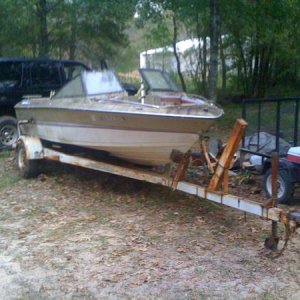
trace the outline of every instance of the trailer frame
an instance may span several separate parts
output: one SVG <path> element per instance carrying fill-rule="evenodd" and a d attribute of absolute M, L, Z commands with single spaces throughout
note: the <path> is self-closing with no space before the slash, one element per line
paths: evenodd
<path fill-rule="evenodd" d="M 234 149 L 238 146 L 240 140 L 247 124 L 238 119 L 227 146 L 218 162 L 214 173 L 208 186 L 202 186 L 184 180 L 184 172 L 186 171 L 187 155 L 183 155 L 182 160 L 178 165 L 177 171 L 173 179 L 170 175 L 170 172 L 159 173 L 146 169 L 128 164 L 106 160 L 93 159 L 64 152 L 44 145 L 39 137 L 28 136 L 20 135 L 19 139 L 15 146 L 17 154 L 17 165 L 21 174 L 25 177 L 33 177 L 37 175 L 37 163 L 41 160 L 50 160 L 90 169 L 143 181 L 164 186 L 176 190 L 216 203 L 264 218 L 272 221 L 272 229 L 270 238 L 266 239 L 265 244 L 270 250 L 276 250 L 278 245 L 277 224 L 279 222 L 285 225 L 286 231 L 285 248 L 291 232 L 295 232 L 300 225 L 300 211 L 296 211 L 287 207 L 277 207 L 276 197 L 272 198 L 268 204 L 258 202 L 228 193 L 228 165 L 231 157 L 234 153 Z M 277 176 L 275 171 L 274 182 L 277 182 Z M 218 188 L 223 184 L 223 189 Z M 277 195 L 276 189 L 273 195 Z"/>

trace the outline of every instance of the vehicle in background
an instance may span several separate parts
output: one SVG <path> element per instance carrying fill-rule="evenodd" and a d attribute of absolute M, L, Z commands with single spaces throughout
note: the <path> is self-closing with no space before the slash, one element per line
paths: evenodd
<path fill-rule="evenodd" d="M 45 97 L 49 96 L 51 91 L 55 91 L 59 89 L 67 82 L 79 74 L 84 70 L 90 70 L 87 66 L 81 62 L 75 61 L 44 59 L 12 58 L 1 58 L 0 61 L 0 148 L 10 148 L 17 139 L 18 137 L 17 124 L 14 107 L 17 103 L 21 101 L 24 96 L 31 95 L 35 95 Z"/>
<path fill-rule="evenodd" d="M 15 58 L 0 58 L 0 149 L 6 148 L 10 148 L 18 138 L 17 124 L 14 107 L 17 103 L 21 101 L 24 96 L 33 95 L 40 97 L 48 97 L 52 91 L 57 91 L 66 83 L 78 75 L 84 70 L 91 70 L 88 66 L 80 62 L 67 60 L 41 59 Z M 128 95 L 132 95 L 136 94 L 138 90 L 134 85 L 126 83 L 122 83 L 124 89 L 127 91 Z"/>

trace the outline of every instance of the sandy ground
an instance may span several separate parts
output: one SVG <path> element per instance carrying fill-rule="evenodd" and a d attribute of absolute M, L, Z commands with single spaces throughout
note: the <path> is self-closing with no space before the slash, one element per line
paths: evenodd
<path fill-rule="evenodd" d="M 263 243 L 270 230 L 270 222 L 249 215 L 245 218 L 243 213 L 157 186 L 119 177 L 61 165 L 51 165 L 38 179 L 24 180 L 17 176 L 12 155 L 1 154 L 0 162 L 0 299 L 296 299 L 300 299 L 300 235 L 296 233 L 283 256 L 275 260 L 269 259 L 267 251 L 263 249 Z"/>

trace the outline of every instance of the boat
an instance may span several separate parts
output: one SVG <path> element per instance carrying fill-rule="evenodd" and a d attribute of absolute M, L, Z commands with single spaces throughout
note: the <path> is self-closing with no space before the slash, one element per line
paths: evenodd
<path fill-rule="evenodd" d="M 182 92 L 168 74 L 160 70 L 150 69 L 140 69 L 142 81 L 142 92 L 135 96 L 128 96 L 113 70 L 91 71 L 84 71 L 63 87 L 55 94 L 47 98 L 29 97 L 25 98 L 15 106 L 16 113 L 21 134 L 40 137 L 41 141 L 61 145 L 71 145 L 95 150 L 104 151 L 110 155 L 139 165 L 152 166 L 163 165 L 170 162 L 170 153 L 175 150 L 185 153 L 198 141 L 200 135 L 205 133 L 223 114 L 223 109 L 202 97 L 190 96 Z"/>

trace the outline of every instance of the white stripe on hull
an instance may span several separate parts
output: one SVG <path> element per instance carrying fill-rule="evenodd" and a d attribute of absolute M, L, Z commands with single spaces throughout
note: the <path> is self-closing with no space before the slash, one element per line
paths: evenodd
<path fill-rule="evenodd" d="M 173 149 L 186 153 L 198 139 L 198 134 L 174 133 L 138 131 L 93 128 L 71 127 L 44 125 L 30 125 L 30 135 L 36 135 L 43 139 L 54 142 L 68 144 L 106 151 L 117 157 L 139 164 L 150 165 L 158 165 L 170 162 L 170 155 Z"/>

